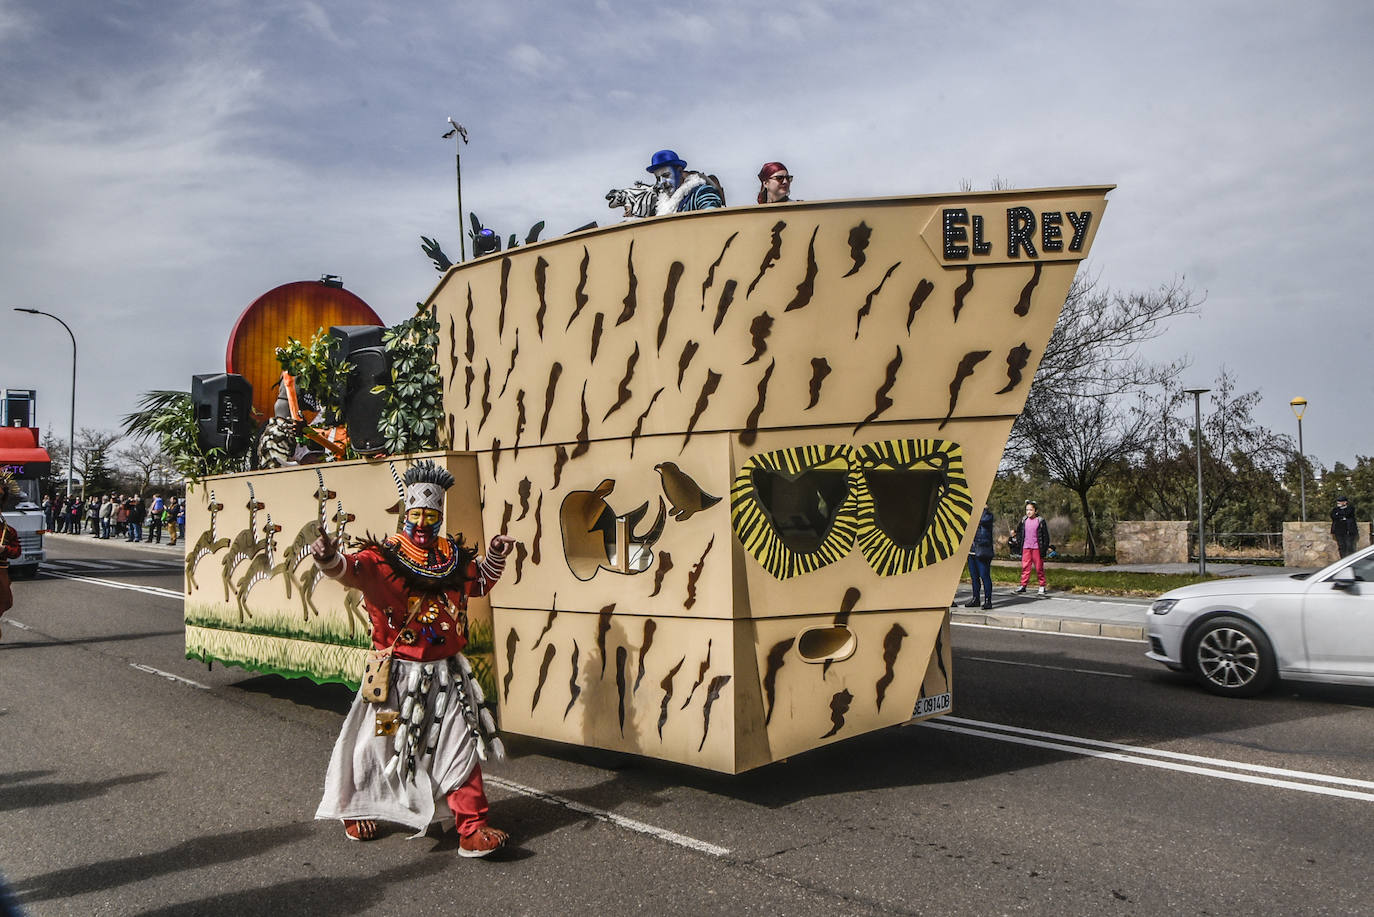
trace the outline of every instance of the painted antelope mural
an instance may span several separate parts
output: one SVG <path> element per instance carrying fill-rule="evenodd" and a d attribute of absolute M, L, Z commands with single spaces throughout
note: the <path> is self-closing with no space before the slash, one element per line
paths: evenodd
<path fill-rule="evenodd" d="M 520 541 L 495 592 L 469 611 L 488 651 L 484 683 L 507 731 L 671 760 L 733 773 L 882 727 L 951 711 L 954 704 L 948 610 L 977 517 L 1078 264 L 1092 249 L 1109 186 L 737 207 L 640 220 L 537 243 L 451 267 L 425 304 L 438 318 L 449 449 L 431 455 L 458 477 L 445 511 L 449 529 L 478 544 L 499 531 Z M 235 633 L 228 606 L 187 587 L 188 654 L 318 678 L 356 681 L 366 637 L 351 630 L 343 592 L 332 580 L 317 586 L 318 619 L 281 611 L 281 638 Z M 362 531 L 379 533 L 394 525 L 379 496 L 408 457 L 331 464 L 331 488 L 345 495 Z M 281 518 L 302 526 L 317 512 L 309 468 L 287 468 L 214 480 L 221 490 L 247 477 Z M 259 632 L 284 603 L 268 580 L 248 600 Z"/>
<path fill-rule="evenodd" d="M 271 514 L 267 513 L 263 528 L 262 549 L 252 557 L 247 568 L 235 587 L 238 608 L 241 623 L 245 617 L 253 617 L 247 605 L 250 592 L 257 584 L 282 572 L 279 568 L 274 570 L 275 557 L 276 533 L 281 531 L 282 526 L 273 524 Z"/>
<path fill-rule="evenodd" d="M 208 521 L 207 528 L 200 533 L 196 540 L 187 547 L 185 558 L 185 574 L 189 590 L 198 589 L 195 573 L 200 561 L 212 554 L 229 547 L 230 539 L 217 537 L 217 518 L 219 511 L 224 510 L 224 505 L 216 501 L 214 490 L 210 490 L 206 510 Z"/>
<path fill-rule="evenodd" d="M 230 601 L 234 574 L 240 565 L 254 557 L 266 547 L 266 541 L 258 539 L 257 512 L 265 508 L 266 504 L 258 502 L 252 482 L 246 484 L 249 496 L 246 506 L 248 513 L 247 523 L 234 537 L 229 543 L 227 553 L 223 559 L 221 576 L 226 603 Z"/>

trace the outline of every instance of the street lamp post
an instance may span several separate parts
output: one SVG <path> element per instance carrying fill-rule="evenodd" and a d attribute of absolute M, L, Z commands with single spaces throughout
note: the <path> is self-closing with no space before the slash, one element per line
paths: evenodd
<path fill-rule="evenodd" d="M 468 135 L 466 129 L 449 117 L 448 122 L 451 129 L 442 135 L 443 139 L 455 138 L 455 159 L 460 247 L 460 261 L 465 261 L 466 257 L 465 248 L 465 229 L 463 221 L 463 208 L 461 200 L 461 146 L 468 142 Z"/>
<path fill-rule="evenodd" d="M 1206 570 L 1203 487 L 1202 466 L 1202 441 L 1200 411 L 1200 395 L 1209 392 L 1211 389 L 1199 388 L 1184 390 L 1188 394 L 1192 394 L 1195 402 L 1195 444 L 1198 498 L 1198 539 L 1199 561 L 1199 575 L 1206 575 Z"/>
<path fill-rule="evenodd" d="M 1298 426 L 1299 461 L 1300 471 L 1300 495 L 1301 517 L 1303 523 L 1307 521 L 1305 493 L 1305 455 L 1303 446 L 1302 421 L 1308 401 L 1300 396 L 1291 400 L 1290 404 L 1297 418 Z"/>
<path fill-rule="evenodd" d="M 52 318 L 60 323 L 68 333 L 72 344 L 72 378 L 69 429 L 69 447 L 67 477 L 67 497 L 71 498 L 73 491 L 74 443 L 74 428 L 77 352 L 75 337 L 69 326 L 61 319 L 50 313 L 30 308 L 14 307 L 15 311 L 46 316 Z"/>

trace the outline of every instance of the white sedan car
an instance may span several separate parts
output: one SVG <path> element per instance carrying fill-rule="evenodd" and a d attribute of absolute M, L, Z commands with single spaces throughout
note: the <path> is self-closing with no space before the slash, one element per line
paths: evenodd
<path fill-rule="evenodd" d="M 1152 604 L 1146 626 L 1150 649 L 1146 656 L 1176 670 L 1192 672 L 1206 689 L 1217 694 L 1240 697 L 1257 695 L 1270 687 L 1276 678 L 1355 685 L 1374 685 L 1374 550 L 1372 546 L 1312 574 L 1233 578 L 1187 586 L 1167 592 Z"/>

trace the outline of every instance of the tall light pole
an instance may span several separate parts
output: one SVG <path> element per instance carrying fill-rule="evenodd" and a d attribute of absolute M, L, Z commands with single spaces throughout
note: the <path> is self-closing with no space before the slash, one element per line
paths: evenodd
<path fill-rule="evenodd" d="M 1307 522 L 1305 492 L 1305 458 L 1302 433 L 1302 421 L 1308 401 L 1300 396 L 1290 400 L 1290 405 L 1297 418 L 1298 424 L 1298 440 L 1299 450 L 1301 517 L 1303 522 Z"/>
<path fill-rule="evenodd" d="M 14 307 L 15 311 L 46 316 L 52 318 L 60 323 L 68 333 L 72 344 L 72 376 L 69 433 L 69 447 L 67 477 L 67 497 L 71 498 L 73 491 L 74 442 L 74 428 L 77 352 L 75 337 L 69 326 L 61 319 L 50 313 L 30 308 Z"/>
<path fill-rule="evenodd" d="M 1206 575 L 1204 509 L 1202 463 L 1202 439 L 1200 413 L 1200 395 L 1211 390 L 1205 388 L 1185 389 L 1186 394 L 1192 394 L 1195 402 L 1195 444 L 1198 498 L 1198 538 L 1199 560 L 1199 575 Z"/>
<path fill-rule="evenodd" d="M 468 142 L 468 135 L 465 128 L 453 120 L 450 115 L 447 120 L 451 129 L 442 135 L 442 139 L 455 138 L 455 158 L 460 248 L 460 261 L 465 261 L 465 229 L 463 219 L 463 208 L 461 200 L 461 146 Z"/>

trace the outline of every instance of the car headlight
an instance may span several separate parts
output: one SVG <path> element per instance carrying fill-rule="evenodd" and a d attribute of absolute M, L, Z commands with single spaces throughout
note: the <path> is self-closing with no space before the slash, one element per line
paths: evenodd
<path fill-rule="evenodd" d="M 1157 599 L 1151 606 L 1151 614 L 1162 615 L 1167 614 L 1180 601 L 1177 599 Z"/>

